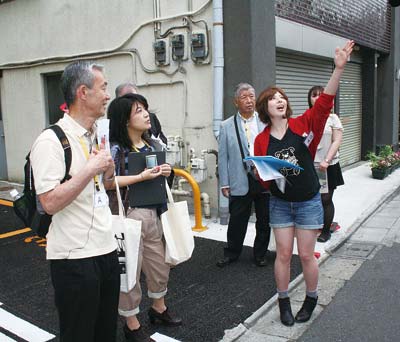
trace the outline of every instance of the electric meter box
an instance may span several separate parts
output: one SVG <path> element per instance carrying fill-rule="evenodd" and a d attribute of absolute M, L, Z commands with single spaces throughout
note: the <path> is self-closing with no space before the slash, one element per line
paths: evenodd
<path fill-rule="evenodd" d="M 153 44 L 154 53 L 155 57 L 155 61 L 156 65 L 161 66 L 165 66 L 170 64 L 169 48 L 169 44 L 168 39 L 157 39 Z"/>
<path fill-rule="evenodd" d="M 202 158 L 195 158 L 191 159 L 191 174 L 198 184 L 199 183 L 204 182 L 207 178 L 207 167 L 206 160 Z"/>
<path fill-rule="evenodd" d="M 207 39 L 206 32 L 204 31 L 199 31 L 195 32 L 192 32 L 191 37 L 191 57 L 195 62 L 199 62 L 201 63 L 207 56 L 208 52 Z"/>
<path fill-rule="evenodd" d="M 187 60 L 188 56 L 187 55 L 187 35 L 183 33 L 179 33 L 174 35 L 171 37 L 171 47 L 172 59 L 176 61 L 177 60 Z"/>

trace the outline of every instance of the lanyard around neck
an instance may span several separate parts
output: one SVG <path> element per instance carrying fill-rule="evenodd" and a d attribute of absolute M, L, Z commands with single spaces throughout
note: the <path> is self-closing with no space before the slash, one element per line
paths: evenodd
<path fill-rule="evenodd" d="M 136 152 L 140 152 L 140 151 L 133 143 L 132 145 L 132 149 Z M 150 149 L 151 149 L 150 145 L 144 140 L 142 140 L 145 146 L 146 146 Z"/>
<path fill-rule="evenodd" d="M 89 156 L 91 151 L 90 152 L 83 138 L 81 137 L 79 137 L 79 141 L 83 151 L 87 160 L 89 160 Z M 96 174 L 93 179 L 94 179 L 95 187 L 97 191 L 100 191 L 99 178 L 100 177 Z M 98 146 L 96 143 L 96 148 L 98 148 Z"/>

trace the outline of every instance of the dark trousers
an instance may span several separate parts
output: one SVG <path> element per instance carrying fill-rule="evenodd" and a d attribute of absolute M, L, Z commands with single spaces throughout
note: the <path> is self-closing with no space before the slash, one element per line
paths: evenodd
<path fill-rule="evenodd" d="M 230 258 L 234 259 L 238 258 L 242 250 L 244 240 L 247 230 L 248 221 L 251 214 L 252 202 L 255 206 L 256 222 L 255 226 L 256 230 L 256 235 L 253 248 L 253 254 L 255 258 L 260 258 L 264 257 L 269 245 L 271 230 L 269 224 L 269 194 L 264 193 L 252 194 L 250 192 L 244 196 L 231 196 L 229 202 L 229 208 L 230 216 L 227 234 L 227 246 L 224 250 L 224 255 Z"/>
<path fill-rule="evenodd" d="M 94 257 L 79 259 L 69 259 L 51 260 L 50 267 L 52 281 L 55 292 L 55 301 L 59 316 L 60 334 L 60 342 L 115 342 L 117 324 L 120 283 L 119 265 L 116 251 L 108 254 Z"/>

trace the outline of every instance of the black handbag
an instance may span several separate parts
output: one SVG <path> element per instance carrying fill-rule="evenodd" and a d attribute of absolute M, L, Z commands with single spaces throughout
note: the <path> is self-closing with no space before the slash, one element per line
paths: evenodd
<path fill-rule="evenodd" d="M 239 132 L 237 121 L 237 113 L 234 118 L 235 129 L 238 142 L 242 158 L 242 160 L 243 166 L 246 172 L 248 180 L 249 192 L 251 195 L 255 195 L 260 194 L 264 192 L 266 192 L 266 190 L 261 184 L 252 170 L 253 169 L 249 169 L 244 161 L 245 156 L 244 155 L 243 148 L 240 137 Z"/>

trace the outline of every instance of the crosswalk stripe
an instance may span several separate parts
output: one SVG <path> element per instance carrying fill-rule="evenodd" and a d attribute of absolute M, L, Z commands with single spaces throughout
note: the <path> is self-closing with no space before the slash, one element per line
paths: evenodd
<path fill-rule="evenodd" d="M 0 334 L 0 341 L 5 342 L 17 342 L 16 340 L 12 339 L 5 335 L 1 333 Z"/>
<path fill-rule="evenodd" d="M 11 332 L 15 335 L 20 337 L 27 341 L 34 342 L 45 342 L 50 340 L 54 338 L 55 336 L 16 316 L 8 312 L 3 309 L 0 309 L 0 326 L 4 329 Z"/>

